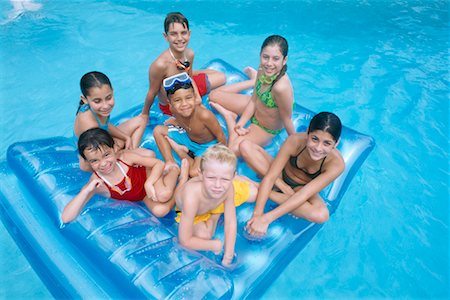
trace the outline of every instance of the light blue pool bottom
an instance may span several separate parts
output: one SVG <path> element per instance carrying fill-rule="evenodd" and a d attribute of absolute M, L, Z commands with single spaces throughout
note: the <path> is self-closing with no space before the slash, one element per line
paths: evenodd
<path fill-rule="evenodd" d="M 120 202 L 96 196 L 73 223 L 61 227 L 60 215 L 63 208 L 88 180 L 89 174 L 79 170 L 76 150 L 71 139 L 62 136 L 49 139 L 17 143 L 8 148 L 7 159 L 8 165 L 1 163 L 0 170 L 4 183 L 1 188 L 1 215 L 5 225 L 45 284 L 55 297 L 165 298 L 170 299 L 234 298 L 234 299 L 259 297 L 273 280 L 311 239 L 321 226 L 288 215 L 271 224 L 266 240 L 259 242 L 248 240 L 244 231 L 245 224 L 252 214 L 253 205 L 245 204 L 237 209 L 238 227 L 236 246 L 237 260 L 231 270 L 223 268 L 216 257 L 208 252 L 189 251 L 177 243 L 177 228 L 172 215 L 161 219 L 154 218 L 143 205 L 128 202 Z M 344 173 L 321 193 L 332 214 L 336 209 L 353 177 L 374 146 L 374 139 L 344 127 L 339 148 L 347 165 Z M 245 80 L 244 74 L 221 60 L 214 60 L 206 66 L 224 72 L 229 83 Z M 152 110 L 149 124 L 142 146 L 156 150 L 151 130 L 165 118 L 160 113 Z M 314 114 L 305 108 L 295 105 L 293 118 L 296 128 L 304 130 Z M 142 107 L 135 107 L 115 118 L 113 122 L 118 123 L 139 113 Z M 282 132 L 268 149 L 273 155 L 286 137 L 286 132 Z M 240 160 L 237 173 L 255 178 L 254 174 Z M 216 236 L 223 239 L 223 228 L 219 226 Z"/>

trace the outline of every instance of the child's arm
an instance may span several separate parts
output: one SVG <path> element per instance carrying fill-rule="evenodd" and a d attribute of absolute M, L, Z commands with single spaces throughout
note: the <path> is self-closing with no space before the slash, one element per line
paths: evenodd
<path fill-rule="evenodd" d="M 180 244 L 190 249 L 197 250 L 201 250 L 212 251 L 216 253 L 220 253 L 222 249 L 222 242 L 219 240 L 214 240 L 201 238 L 194 235 L 194 219 L 198 210 L 199 202 L 198 198 L 191 195 L 186 197 L 182 196 L 183 200 L 183 207 L 182 214 L 180 219 L 179 230 L 178 235 Z M 188 191 L 184 187 L 177 195 L 186 195 Z"/>
<path fill-rule="evenodd" d="M 234 250 L 236 239 L 237 226 L 236 213 L 236 209 L 234 203 L 234 189 L 232 188 L 224 204 L 224 231 L 225 235 L 224 240 L 225 243 L 224 248 L 224 255 L 221 263 L 225 266 L 229 266 L 231 264 L 234 257 Z"/>
<path fill-rule="evenodd" d="M 164 63 L 158 59 L 152 63 L 149 69 L 149 88 L 146 96 L 144 105 L 142 111 L 142 115 L 148 116 L 149 112 L 154 100 L 160 89 L 164 78 L 165 70 Z"/>
<path fill-rule="evenodd" d="M 146 186 L 148 187 L 149 183 L 153 187 L 150 187 L 152 191 L 153 195 L 150 195 L 152 200 L 157 201 L 156 193 L 154 187 L 155 182 L 161 177 L 164 169 L 165 163 L 160 160 L 156 158 L 149 157 L 145 157 L 137 154 L 133 152 L 126 152 L 121 154 L 120 158 L 124 160 L 126 163 L 134 165 L 140 165 L 151 169 L 150 173 L 146 180 Z"/>
<path fill-rule="evenodd" d="M 200 115 L 202 119 L 203 122 L 210 132 L 215 136 L 219 143 L 222 143 L 223 145 L 227 145 L 226 138 L 222 128 L 219 123 L 215 115 L 210 111 L 206 109 L 204 109 Z"/>
<path fill-rule="evenodd" d="M 94 175 L 92 175 L 89 181 L 81 190 L 64 208 L 61 218 L 64 223 L 68 223 L 74 220 L 80 213 L 87 203 L 92 197 L 93 195 L 97 193 L 97 188 L 102 184 L 102 180 L 98 178 Z"/>
<path fill-rule="evenodd" d="M 234 129 L 238 134 L 239 135 L 244 135 L 248 133 L 249 132 L 247 128 L 243 128 L 252 117 L 255 113 L 256 109 L 256 103 L 257 97 L 255 92 L 254 92 L 251 97 L 249 102 L 245 108 L 239 120 L 236 124 Z"/>
<path fill-rule="evenodd" d="M 108 130 L 112 137 L 117 138 L 124 141 L 125 143 L 125 149 L 134 149 L 134 145 L 132 145 L 132 141 L 130 136 L 127 135 L 121 130 L 117 127 L 109 123 L 108 128 Z"/>
<path fill-rule="evenodd" d="M 278 106 L 278 109 L 280 113 L 280 117 L 288 134 L 288 135 L 292 135 L 296 133 L 294 125 L 292 119 L 292 111 L 294 100 L 293 92 L 292 87 L 288 79 L 285 79 L 288 81 L 278 81 L 274 86 L 272 90 L 272 95 Z"/>

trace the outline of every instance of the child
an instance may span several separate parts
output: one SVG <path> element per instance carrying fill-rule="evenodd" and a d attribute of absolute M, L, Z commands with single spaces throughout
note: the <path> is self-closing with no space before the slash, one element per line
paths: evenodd
<path fill-rule="evenodd" d="M 164 31 L 163 36 L 170 46 L 150 65 L 149 72 L 149 89 L 146 96 L 142 113 L 148 117 L 149 111 L 157 94 L 159 101 L 159 107 L 164 114 L 171 115 L 171 114 L 164 90 L 162 86 L 163 79 L 181 72 L 187 72 L 193 79 L 195 83 L 194 88 L 200 96 L 207 94 L 210 90 L 224 84 L 226 79 L 224 74 L 214 70 L 209 70 L 193 71 L 194 53 L 192 49 L 187 48 L 190 38 L 189 23 L 185 16 L 178 12 L 172 12 L 166 15 L 164 23 Z"/>
<path fill-rule="evenodd" d="M 265 153 L 256 149 L 260 150 L 271 142 L 273 138 L 285 128 L 289 135 L 295 134 L 295 130 L 292 120 L 292 109 L 294 101 L 292 85 L 287 74 L 288 44 L 284 37 L 277 35 L 273 35 L 266 38 L 261 46 L 260 57 L 260 66 L 258 71 L 249 68 L 245 69 L 251 79 L 246 81 L 224 86 L 212 91 L 209 97 L 211 106 L 221 113 L 227 124 L 229 136 L 228 145 L 238 156 L 242 156 L 246 162 L 251 160 L 256 162 L 264 159 Z M 254 86 L 254 92 L 252 96 L 239 94 L 239 92 Z M 244 152 L 242 148 L 243 141 L 248 141 Z M 248 128 L 244 127 L 249 120 L 251 124 Z M 236 122 L 237 114 L 241 115 L 240 119 Z"/>
<path fill-rule="evenodd" d="M 200 157 L 208 147 L 218 142 L 224 144 L 226 143 L 225 135 L 215 115 L 210 111 L 197 103 L 191 79 L 185 71 L 165 79 L 163 83 L 166 90 L 170 108 L 175 118 L 176 125 L 158 125 L 153 132 L 156 143 L 167 165 L 175 164 L 171 150 L 171 146 L 179 144 L 185 146 L 184 148 L 189 151 L 190 157 L 184 151 L 184 156 L 177 151 L 181 158 L 186 158 L 189 160 L 191 177 L 197 176 L 200 163 Z"/>
<path fill-rule="evenodd" d="M 196 250 L 208 250 L 219 254 L 222 250 L 222 240 L 212 239 L 220 214 L 224 213 L 224 255 L 222 261 L 223 266 L 229 266 L 233 260 L 237 226 L 235 206 L 238 206 L 245 202 L 254 202 L 257 194 L 257 185 L 246 177 L 235 176 L 237 159 L 233 152 L 224 145 L 217 144 L 208 148 L 201 158 L 200 173 L 198 177 L 193 178 L 178 188 L 175 194 L 176 207 L 180 210 L 176 219 L 179 224 L 179 242 L 185 247 Z"/>
<path fill-rule="evenodd" d="M 329 219 L 328 208 L 318 193 L 333 181 L 344 171 L 345 163 L 340 153 L 336 148 L 339 142 L 342 126 L 338 117 L 332 113 L 322 112 L 313 117 L 307 131 L 290 136 L 282 145 L 274 160 L 265 162 L 266 169 L 262 169 L 260 174 L 264 174 L 264 178 L 260 185 L 256 205 L 252 217 L 247 224 L 247 228 L 250 234 L 260 237 L 266 234 L 269 225 L 275 220 L 288 213 L 316 223 L 324 223 Z M 290 190 L 279 193 L 272 191 L 273 185 L 281 173 L 282 179 Z M 273 210 L 264 212 L 265 205 L 269 197 L 280 205 Z"/>
<path fill-rule="evenodd" d="M 108 132 L 100 128 L 93 128 L 83 132 L 78 141 L 78 152 L 85 159 L 92 169 L 93 173 L 88 182 L 82 189 L 65 207 L 62 214 L 62 222 L 67 223 L 75 219 L 93 195 L 97 194 L 119 200 L 139 201 L 143 200 L 150 211 L 157 217 L 165 216 L 173 207 L 174 201 L 172 196 L 180 170 L 177 166 L 169 168 L 167 174 L 163 176 L 164 163 L 156 158 L 144 157 L 131 151 L 122 151 L 118 155 L 114 149 L 114 141 Z"/>
<path fill-rule="evenodd" d="M 82 133 L 88 129 L 97 127 L 108 131 L 114 139 L 117 149 L 134 149 L 138 147 L 141 141 L 142 136 L 145 130 L 146 123 L 146 119 L 139 116 L 129 119 L 116 127 L 109 122 L 111 112 L 114 107 L 115 102 L 112 85 L 108 77 L 104 73 L 94 71 L 84 74 L 80 81 L 80 87 L 82 93 L 74 124 L 74 134 L 77 139 Z"/>

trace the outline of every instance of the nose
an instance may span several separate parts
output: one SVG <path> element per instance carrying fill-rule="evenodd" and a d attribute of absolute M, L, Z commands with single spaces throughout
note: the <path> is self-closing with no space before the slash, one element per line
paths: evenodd
<path fill-rule="evenodd" d="M 214 185 L 214 187 L 219 188 L 220 188 L 220 180 L 218 179 L 219 180 L 215 180 Z"/>

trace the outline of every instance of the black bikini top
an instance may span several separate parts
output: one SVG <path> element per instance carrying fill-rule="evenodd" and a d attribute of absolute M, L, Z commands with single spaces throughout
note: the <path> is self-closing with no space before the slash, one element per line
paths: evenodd
<path fill-rule="evenodd" d="M 320 175 L 324 161 L 325 161 L 326 157 L 324 157 L 321 163 L 319 170 L 313 173 L 308 173 L 305 169 L 298 166 L 297 163 L 298 158 L 301 154 L 306 148 L 306 146 L 295 156 L 290 156 L 290 157 L 289 161 L 291 166 L 301 171 L 308 177 L 311 179 L 313 179 Z"/>

